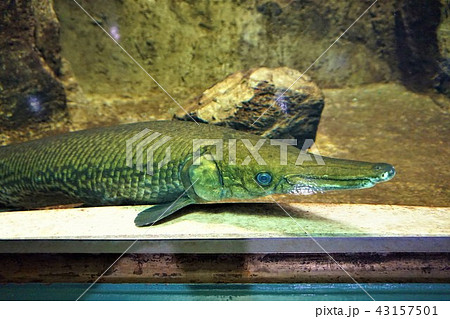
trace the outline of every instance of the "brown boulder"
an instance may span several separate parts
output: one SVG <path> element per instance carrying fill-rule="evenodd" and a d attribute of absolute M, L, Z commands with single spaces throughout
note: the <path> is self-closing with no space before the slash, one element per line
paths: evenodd
<path fill-rule="evenodd" d="M 283 67 L 273 69 L 263 67 L 243 72 L 236 72 L 207 90 L 192 103 L 186 109 L 190 116 L 181 111 L 176 114 L 176 118 L 182 120 L 191 120 L 190 115 L 198 121 L 228 127 L 253 133 L 269 138 L 294 138 L 298 140 L 298 145 L 302 145 L 305 139 L 314 139 L 324 104 L 324 100 L 321 90 L 308 77 L 295 70 Z"/>

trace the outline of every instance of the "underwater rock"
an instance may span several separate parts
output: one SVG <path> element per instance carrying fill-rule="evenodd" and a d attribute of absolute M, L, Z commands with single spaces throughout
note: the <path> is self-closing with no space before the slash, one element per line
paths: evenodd
<path fill-rule="evenodd" d="M 0 62 L 2 69 L 0 73 L 0 131 L 18 128 L 27 124 L 45 121 L 57 114 L 65 116 L 65 95 L 64 88 L 58 78 L 61 66 L 59 36 L 59 24 L 50 1 L 1 1 L 0 6 Z"/>
<path fill-rule="evenodd" d="M 243 72 L 236 72 L 207 90 L 200 96 L 186 109 L 191 117 L 201 122 L 224 126 L 260 135 L 269 138 L 296 138 L 298 141 L 297 145 L 303 145 L 304 139 L 315 139 L 321 113 L 324 106 L 324 100 L 321 90 L 306 76 L 295 70 L 283 67 L 273 69 L 263 67 Z M 179 111 L 175 117 L 181 120 L 192 120 L 185 112 Z"/>
<path fill-rule="evenodd" d="M 440 55 L 437 30 L 441 21 L 441 9 L 442 5 L 439 0 L 421 1 L 423 0 L 402 0 L 398 2 L 395 17 L 396 46 L 398 65 L 401 75 L 401 79 L 404 85 L 410 89 L 416 91 L 423 91 L 432 88 L 435 83 L 434 79 L 439 72 L 439 65 Z"/>

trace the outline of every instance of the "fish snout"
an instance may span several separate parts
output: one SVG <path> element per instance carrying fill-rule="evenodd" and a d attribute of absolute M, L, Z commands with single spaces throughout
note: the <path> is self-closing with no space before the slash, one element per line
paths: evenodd
<path fill-rule="evenodd" d="M 375 182 L 383 182 L 387 181 L 391 179 L 395 176 L 396 172 L 394 167 L 390 164 L 386 163 L 378 163 L 374 164 L 373 169 L 375 173 Z"/>

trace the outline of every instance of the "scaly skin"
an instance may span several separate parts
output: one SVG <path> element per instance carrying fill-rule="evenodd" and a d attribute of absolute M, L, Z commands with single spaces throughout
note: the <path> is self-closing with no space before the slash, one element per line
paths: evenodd
<path fill-rule="evenodd" d="M 184 189 L 179 177 L 179 167 L 189 153 L 189 146 L 183 137 L 187 132 L 187 128 L 177 130 L 181 135 L 174 135 L 170 143 L 173 161 L 151 176 L 133 167 L 126 166 L 126 140 L 150 126 L 145 123 L 94 129 L 65 134 L 0 148 L 0 202 L 10 206 L 29 207 L 67 203 L 85 203 L 89 205 L 109 205 L 158 203 L 174 200 L 182 193 Z M 155 153 L 155 162 L 159 162 L 164 156 L 162 149 Z M 156 130 L 163 131 L 161 123 L 154 123 Z M 169 127 L 165 125 L 165 131 L 169 131 Z M 58 196 L 50 196 L 56 192 Z"/>
<path fill-rule="evenodd" d="M 81 203 L 92 205 L 150 204 L 171 203 L 181 196 L 185 203 L 170 212 L 192 203 L 214 202 L 226 199 L 242 200 L 264 196 L 268 194 L 306 194 L 338 189 L 350 189 L 370 187 L 379 182 L 389 180 L 396 173 L 391 165 L 382 163 L 377 164 L 328 158 L 323 158 L 325 165 L 321 165 L 312 157 L 301 165 L 295 165 L 300 151 L 292 146 L 287 146 L 287 163 L 280 163 L 280 147 L 265 141 L 258 151 L 264 163 L 258 162 L 252 156 L 245 162 L 250 153 L 245 145 L 256 145 L 261 138 L 255 135 L 215 126 L 176 121 L 154 121 L 81 131 L 50 137 L 0 148 L 0 204 L 16 207 L 40 207 L 60 204 Z M 136 145 L 155 131 L 162 135 L 143 146 L 143 154 L 147 154 L 147 150 L 164 136 L 172 138 L 154 151 L 153 162 L 153 175 L 146 174 L 146 155 L 143 170 L 136 169 Z M 216 146 L 205 146 L 200 148 L 201 156 L 198 163 L 193 163 L 193 139 L 223 139 L 223 159 L 216 157 Z M 133 167 L 127 165 L 126 142 L 145 129 L 151 130 L 132 145 Z M 258 183 L 256 177 L 261 171 L 270 174 L 271 182 L 266 185 Z M 171 160 L 157 167 L 165 157 L 168 146 L 171 153 Z M 235 139 L 236 156 L 231 150 Z"/>

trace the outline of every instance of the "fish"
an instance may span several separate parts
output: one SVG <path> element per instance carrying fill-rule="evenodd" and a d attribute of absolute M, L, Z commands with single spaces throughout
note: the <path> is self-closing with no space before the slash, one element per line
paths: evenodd
<path fill-rule="evenodd" d="M 371 187 L 378 183 L 390 180 L 395 174 L 394 166 L 386 163 L 373 163 L 319 156 L 297 148 L 290 140 L 269 140 L 256 135 L 224 127 L 184 121 L 151 121 L 82 130 L 0 147 L 0 203 L 6 207 L 31 208 L 79 203 L 88 206 L 121 205 L 154 205 L 139 213 L 135 219 L 135 226 L 150 226 L 189 205 L 230 201 L 244 201 L 276 194 L 306 195 L 335 190 L 359 189 Z"/>

